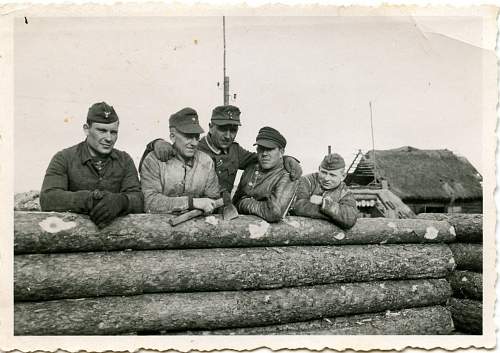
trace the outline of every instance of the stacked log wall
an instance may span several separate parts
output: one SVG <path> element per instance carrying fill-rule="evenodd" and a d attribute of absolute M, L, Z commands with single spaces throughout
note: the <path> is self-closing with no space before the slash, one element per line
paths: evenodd
<path fill-rule="evenodd" d="M 483 264 L 483 239 L 482 214 L 421 214 L 417 218 L 430 220 L 447 221 L 456 229 L 456 242 L 448 244 L 456 263 L 456 269 L 449 275 L 448 280 L 451 286 L 453 293 L 453 297 L 448 301 L 448 306 L 452 314 L 455 327 L 460 332 L 471 334 L 482 334 L 482 321 L 483 307 L 482 303 L 483 293 L 483 282 L 482 278 Z"/>
<path fill-rule="evenodd" d="M 270 224 L 256 217 L 240 215 L 235 221 L 224 221 L 218 216 L 201 217 L 175 227 L 168 223 L 169 216 L 144 214 L 124 216 L 100 231 L 85 216 L 68 213 L 15 212 L 14 233 L 14 263 L 15 335 L 139 334 L 146 332 L 174 334 L 450 334 L 453 330 L 450 302 L 452 291 L 450 284 L 456 261 L 448 244 L 455 241 L 456 231 L 448 220 L 394 219 L 361 219 L 350 231 L 343 230 L 325 221 L 291 216 L 278 224 Z"/>

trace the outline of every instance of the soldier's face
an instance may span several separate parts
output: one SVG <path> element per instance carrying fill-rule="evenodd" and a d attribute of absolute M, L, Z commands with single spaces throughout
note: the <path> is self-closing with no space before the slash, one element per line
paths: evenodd
<path fill-rule="evenodd" d="M 283 149 L 277 148 L 269 148 L 262 146 L 258 145 L 257 150 L 258 160 L 260 165 L 263 170 L 273 169 L 278 163 L 282 161 L 283 153 Z"/>
<path fill-rule="evenodd" d="M 117 140 L 119 123 L 118 121 L 108 124 L 92 122 L 91 126 L 84 124 L 84 131 L 87 137 L 86 141 L 89 147 L 91 155 L 106 155 L 110 154 Z"/>
<path fill-rule="evenodd" d="M 228 149 L 235 139 L 238 131 L 238 125 L 225 125 L 219 126 L 214 124 L 210 124 L 209 129 L 212 141 L 216 148 L 225 150 Z"/>
<path fill-rule="evenodd" d="M 171 132 L 171 138 L 173 145 L 177 152 L 184 158 L 192 158 L 196 151 L 198 145 L 200 134 L 196 133 L 183 133 L 177 130 Z"/>
<path fill-rule="evenodd" d="M 323 189 L 327 190 L 332 189 L 338 187 L 345 177 L 345 169 L 343 168 L 335 170 L 329 170 L 319 167 L 319 171 L 318 178 L 321 185 Z"/>

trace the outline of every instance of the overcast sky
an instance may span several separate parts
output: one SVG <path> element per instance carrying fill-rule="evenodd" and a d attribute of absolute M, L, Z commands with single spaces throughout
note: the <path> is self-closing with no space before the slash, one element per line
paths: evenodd
<path fill-rule="evenodd" d="M 230 93 L 238 95 L 230 103 L 241 107 L 242 126 L 236 140 L 250 151 L 259 128 L 267 125 L 279 129 L 288 140 L 286 152 L 300 159 L 305 173 L 314 171 L 330 145 L 350 163 L 358 149 L 366 151 L 371 148 L 369 100 L 373 105 L 375 149 L 389 149 L 408 145 L 423 149 L 448 149 L 466 157 L 481 173 L 482 129 L 482 76 L 484 64 L 496 63 L 495 53 L 481 49 L 482 22 L 477 18 L 467 17 L 226 17 L 227 52 L 227 72 L 230 77 Z M 22 18 L 16 22 L 14 35 L 15 101 L 15 191 L 39 190 L 50 158 L 58 151 L 84 140 L 82 128 L 88 108 L 93 103 L 104 100 L 115 107 L 121 121 L 117 148 L 129 152 L 137 166 L 145 144 L 156 137 L 168 137 L 168 116 L 186 106 L 197 109 L 203 127 L 207 130 L 212 108 L 222 103 L 222 17 L 88 18 L 32 18 L 26 25 Z"/>

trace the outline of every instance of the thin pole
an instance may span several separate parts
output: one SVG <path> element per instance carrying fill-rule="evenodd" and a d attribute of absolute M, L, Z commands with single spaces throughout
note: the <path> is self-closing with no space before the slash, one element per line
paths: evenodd
<path fill-rule="evenodd" d="M 372 142 L 372 152 L 373 156 L 374 174 L 374 180 L 376 184 L 378 182 L 377 173 L 376 159 L 375 155 L 374 140 L 373 121 L 372 110 L 372 103 L 373 102 L 369 101 L 370 115 Z"/>
<path fill-rule="evenodd" d="M 225 16 L 223 16 L 223 99 L 224 105 L 228 105 L 229 103 L 229 77 L 226 76 L 226 47 L 225 26 Z"/>
<path fill-rule="evenodd" d="M 328 153 L 330 156 L 331 152 L 331 145 L 328 145 Z"/>

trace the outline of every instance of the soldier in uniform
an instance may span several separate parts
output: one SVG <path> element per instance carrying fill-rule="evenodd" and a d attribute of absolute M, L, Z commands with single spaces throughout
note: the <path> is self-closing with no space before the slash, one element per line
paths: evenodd
<path fill-rule="evenodd" d="M 239 169 L 243 170 L 257 162 L 257 154 L 248 151 L 241 147 L 235 140 L 240 124 L 240 110 L 236 106 L 228 105 L 217 107 L 213 110 L 208 134 L 201 139 L 198 145 L 198 149 L 209 155 L 214 161 L 219 183 L 222 189 L 231 192 L 233 188 L 237 172 Z M 175 154 L 175 150 L 165 141 L 161 139 L 157 139 L 148 144 L 142 158 L 139 168 L 140 171 L 142 167 L 142 161 L 149 152 L 154 151 L 158 159 L 165 162 Z M 284 167 L 290 174 L 292 180 L 298 179 L 302 174 L 302 170 L 298 161 L 294 157 L 284 156 Z"/>
<path fill-rule="evenodd" d="M 282 136 L 280 132 L 270 127 L 263 127 L 259 132 L 256 139 L 258 162 L 251 165 L 246 168 L 243 174 L 233 199 L 233 202 L 241 213 L 259 216 L 269 222 L 278 222 L 285 216 L 294 196 L 297 181 L 292 181 L 288 172 L 284 169 L 283 162 L 283 155 L 286 144 L 286 139 Z"/>
<path fill-rule="evenodd" d="M 143 198 L 136 169 L 132 158 L 125 152 L 114 149 L 118 134 L 119 120 L 114 108 L 105 102 L 93 104 L 89 109 L 86 122 L 83 126 L 86 137 L 85 141 L 56 153 L 50 162 L 45 175 L 40 196 L 40 203 L 42 211 L 74 212 L 78 213 L 89 214 L 92 221 L 100 227 L 104 227 L 117 217 L 132 213 L 141 213 L 143 209 Z"/>
<path fill-rule="evenodd" d="M 325 219 L 345 229 L 350 228 L 355 224 L 357 218 L 358 212 L 355 199 L 343 181 L 345 178 L 345 163 L 343 158 L 338 154 L 335 153 L 325 156 L 319 167 L 319 171 L 300 178 L 296 195 L 296 199 L 291 213 L 300 216 L 315 218 Z"/>
<path fill-rule="evenodd" d="M 213 161 L 210 156 L 198 150 L 199 137 L 203 130 L 199 124 L 197 112 L 191 108 L 185 108 L 170 116 L 169 122 L 171 142 L 176 153 L 174 157 L 165 162 L 160 161 L 154 153 L 149 153 L 145 158 L 140 172 L 142 189 L 144 195 L 146 212 L 157 213 L 181 213 L 188 210 L 195 209 L 203 210 L 206 214 L 213 212 L 215 205 L 215 200 L 221 195 Z"/>

